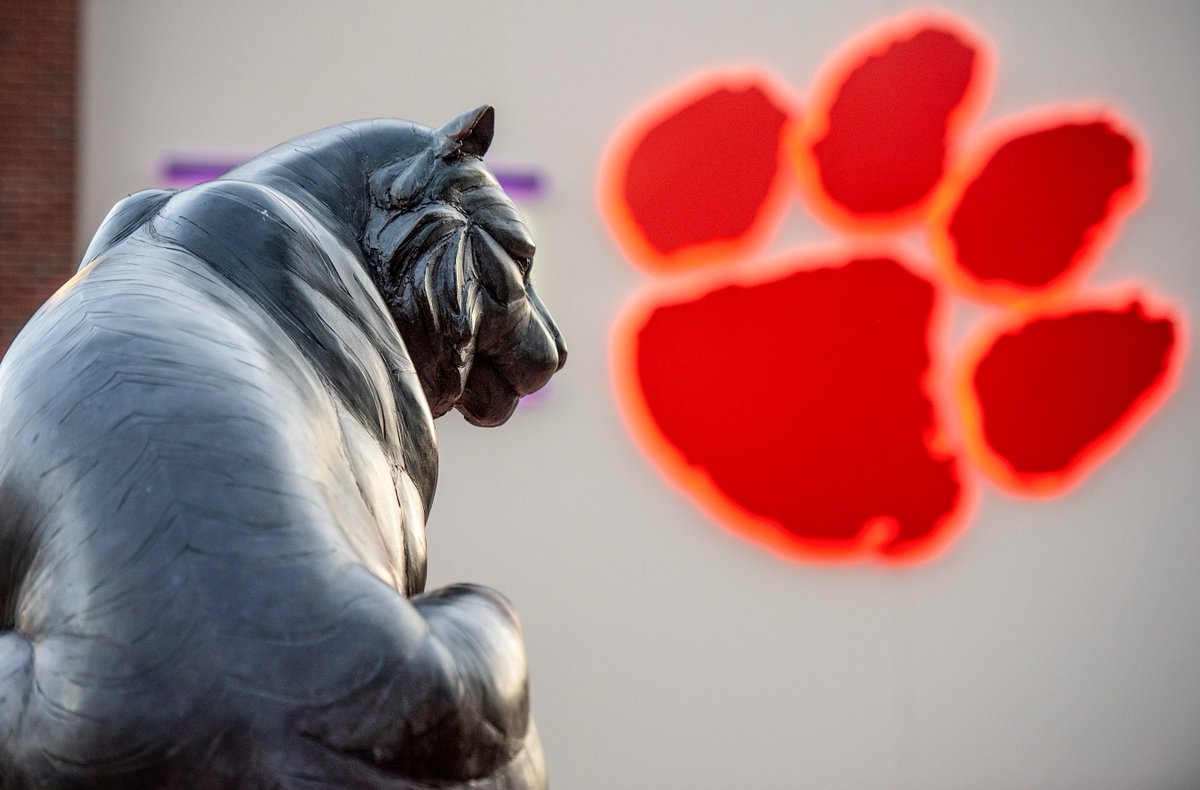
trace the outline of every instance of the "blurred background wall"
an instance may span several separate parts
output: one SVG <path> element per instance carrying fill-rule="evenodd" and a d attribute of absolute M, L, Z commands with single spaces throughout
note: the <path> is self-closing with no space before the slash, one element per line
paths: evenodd
<path fill-rule="evenodd" d="M 34 311 L 74 269 L 75 241 L 72 232 L 76 218 L 76 202 L 78 43 L 78 4 L 73 0 L 52 0 L 24 5 L 10 1 L 0 5 L 0 152 L 0 292 L 0 349 L 4 349 Z"/>
<path fill-rule="evenodd" d="M 446 3 L 205 0 L 82 0 L 79 19 L 77 219 L 71 236 L 69 195 L 46 198 L 59 211 L 31 245 L 12 231 L 13 205 L 42 206 L 38 184 L 64 185 L 71 155 L 13 142 L 17 133 L 69 142 L 70 124 L 35 126 L 14 103 L 3 105 L 0 290 L 4 311 L 25 310 L 24 296 L 66 276 L 110 205 L 133 190 L 162 183 L 167 163 L 180 160 L 235 161 L 299 133 L 349 119 L 396 115 L 435 126 L 480 102 L 498 107 L 493 165 L 541 175 L 548 188 L 523 203 L 539 243 L 536 280 L 571 347 L 571 361 L 545 392 L 498 430 L 473 429 L 454 413 L 439 421 L 443 474 L 429 527 L 431 587 L 462 579 L 493 585 L 511 596 L 521 612 L 530 653 L 533 701 L 555 787 L 588 790 L 619 788 L 947 788 L 1200 788 L 1200 501 L 1196 481 L 1200 394 L 1190 359 L 1175 395 L 1130 443 L 1068 496 L 1044 501 L 1011 497 L 979 479 L 980 501 L 969 529 L 936 561 L 900 569 L 867 564 L 833 567 L 780 560 L 727 533 L 671 488 L 637 449 L 615 408 L 609 366 L 609 332 L 618 309 L 649 279 L 626 263 L 602 226 L 595 199 L 598 160 L 616 126 L 640 103 L 698 71 L 725 64 L 762 64 L 803 96 L 819 66 L 845 38 L 910 6 L 885 0 L 808 4 L 758 0 L 691 3 Z M 1136 277 L 1172 299 L 1194 321 L 1200 301 L 1199 47 L 1200 6 L 1190 0 L 1144 2 L 951 0 L 945 5 L 986 33 L 998 53 L 998 78 L 982 122 L 1048 103 L 1094 98 L 1117 106 L 1151 142 L 1149 198 L 1125 225 L 1091 280 L 1102 285 Z M 63 60 L 43 61 L 71 31 L 71 16 L 29 16 L 41 29 L 36 47 L 21 51 L 11 3 L 4 3 L 3 86 L 23 68 L 45 92 L 44 109 L 69 101 Z M 796 205 L 770 250 L 837 240 Z M 29 164 L 46 163 L 50 175 L 30 175 Z"/>

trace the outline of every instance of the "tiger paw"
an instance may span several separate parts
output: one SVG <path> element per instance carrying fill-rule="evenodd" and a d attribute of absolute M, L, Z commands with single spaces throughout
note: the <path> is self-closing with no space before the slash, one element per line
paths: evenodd
<path fill-rule="evenodd" d="M 755 280 L 717 276 L 698 293 L 667 288 L 628 312 L 620 330 L 618 370 L 623 406 L 647 449 L 666 474 L 735 531 L 784 554 L 815 559 L 847 559 L 875 555 L 894 560 L 913 559 L 944 543 L 954 533 L 964 498 L 956 458 L 946 450 L 934 404 L 924 387 L 931 370 L 930 337 L 936 327 L 937 291 L 933 284 L 893 257 L 788 256 Z"/>
<path fill-rule="evenodd" d="M 1144 191 L 1144 145 L 1126 122 L 1103 107 L 1071 106 L 1009 119 L 978 135 L 968 132 L 991 86 L 993 59 L 981 33 L 947 15 L 910 14 L 872 28 L 833 56 L 802 104 L 763 69 L 711 71 L 651 102 L 622 126 L 601 167 L 601 210 L 626 256 L 658 280 L 629 304 L 617 324 L 613 372 L 620 402 L 635 437 L 667 479 L 725 527 L 777 553 L 805 560 L 911 562 L 937 555 L 966 526 L 979 472 L 1010 493 L 1039 496 L 1067 491 L 1110 455 L 1169 395 L 1183 355 L 1183 316 L 1140 284 L 1098 294 L 1080 285 Z M 853 240 L 833 251 L 796 250 L 767 260 L 760 254 L 783 215 L 789 183 L 796 183 L 812 215 Z M 963 342 L 950 334 L 944 316 L 957 294 L 1000 308 Z M 923 230 L 925 254 L 896 254 L 906 243 L 887 234 Z"/>

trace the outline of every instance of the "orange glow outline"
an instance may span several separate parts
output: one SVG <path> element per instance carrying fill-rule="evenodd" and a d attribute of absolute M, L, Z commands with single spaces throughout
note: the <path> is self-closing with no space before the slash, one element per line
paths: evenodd
<path fill-rule="evenodd" d="M 879 548 L 895 530 L 894 519 L 878 518 L 865 523 L 857 538 L 851 542 L 811 540 L 793 534 L 776 522 L 744 509 L 718 488 L 705 471 L 691 465 L 660 430 L 649 409 L 636 375 L 637 335 L 654 309 L 663 305 L 692 301 L 716 289 L 733 285 L 754 287 L 808 269 L 835 268 L 857 258 L 887 257 L 926 280 L 908 261 L 908 257 L 891 248 L 832 245 L 791 250 L 741 270 L 695 270 L 645 288 L 628 301 L 613 325 L 610 367 L 619 409 L 634 439 L 667 483 L 693 502 L 700 510 L 738 538 L 758 545 L 786 560 L 839 564 L 873 561 L 890 566 L 906 566 L 930 561 L 941 555 L 969 524 L 978 503 L 978 489 L 970 466 L 947 431 L 952 414 L 937 390 L 948 391 L 950 387 L 938 387 L 945 365 L 938 352 L 948 328 L 948 307 L 943 289 L 931 280 L 935 293 L 927 334 L 930 364 L 918 385 L 931 404 L 932 429 L 923 439 L 931 455 L 953 458 L 960 488 L 957 502 L 915 546 L 896 556 L 880 553 Z"/>
<path fill-rule="evenodd" d="M 969 298 L 1028 312 L 1060 299 L 1093 269 L 1119 231 L 1124 221 L 1145 199 L 1149 152 L 1145 139 L 1113 108 L 1094 102 L 1073 102 L 1021 112 L 998 121 L 985 131 L 944 177 L 931 205 L 926 227 L 927 237 L 939 275 L 945 283 Z M 1086 235 L 1065 269 L 1044 286 L 1031 287 L 981 281 L 958 264 L 955 243 L 949 233 L 949 224 L 967 188 L 979 175 L 1001 146 L 1019 137 L 1059 126 L 1097 121 L 1106 123 L 1131 141 L 1133 148 L 1131 165 L 1133 177 L 1130 183 L 1114 192 L 1107 203 L 1105 218 Z"/>
<path fill-rule="evenodd" d="M 626 117 L 612 137 L 602 156 L 598 177 L 598 207 L 606 225 L 629 261 L 652 273 L 672 273 L 745 255 L 765 245 L 783 220 L 790 198 L 790 170 L 786 163 L 786 143 L 789 128 L 794 124 L 799 104 L 785 84 L 771 72 L 763 67 L 745 65 L 709 69 L 693 76 L 650 99 Z M 738 237 L 697 243 L 669 253 L 660 252 L 646 238 L 624 198 L 626 173 L 634 151 L 651 130 L 689 105 L 719 89 L 740 90 L 750 86 L 756 86 L 787 115 L 779 137 L 776 173 L 750 227 Z"/>
<path fill-rule="evenodd" d="M 1120 451 L 1126 443 L 1175 392 L 1188 349 L 1188 330 L 1183 311 L 1174 304 L 1147 294 L 1139 284 L 1126 283 L 1105 294 L 1081 294 L 1036 314 L 995 313 L 981 320 L 972 330 L 956 363 L 954 389 L 962 421 L 964 442 L 968 456 L 975 466 L 1000 488 L 1012 494 L 1034 498 L 1051 498 L 1067 494 L 1077 488 L 1089 474 Z M 1135 301 L 1140 302 L 1147 319 L 1172 321 L 1175 332 L 1174 343 L 1163 371 L 1129 406 L 1116 422 L 1082 449 L 1068 467 L 1060 472 L 1032 474 L 1021 473 L 990 447 L 984 434 L 981 408 L 972 383 L 975 370 L 996 340 L 1037 320 L 1060 317 L 1087 310 L 1123 311 Z"/>
<path fill-rule="evenodd" d="M 826 136 L 830 124 L 829 114 L 840 90 L 849 76 L 869 58 L 881 54 L 897 41 L 910 38 L 923 29 L 935 29 L 951 33 L 975 49 L 976 58 L 963 100 L 948 114 L 946 121 L 946 149 L 943 164 L 943 180 L 958 153 L 957 140 L 981 112 L 989 97 L 994 80 L 996 58 L 992 46 L 979 30 L 962 18 L 943 11 L 915 10 L 876 23 L 843 43 L 818 71 L 810 92 L 810 103 L 800 123 L 793 125 L 787 143 L 788 153 L 806 203 L 815 217 L 833 227 L 861 234 L 893 233 L 917 224 L 926 214 L 939 187 L 935 184 L 923 199 L 905 209 L 881 214 L 862 215 L 845 208 L 826 193 L 820 178 L 820 170 L 812 147 Z"/>

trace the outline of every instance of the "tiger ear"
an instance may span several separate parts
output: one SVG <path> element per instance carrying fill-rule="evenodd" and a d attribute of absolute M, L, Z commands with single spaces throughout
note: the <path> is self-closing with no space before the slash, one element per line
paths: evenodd
<path fill-rule="evenodd" d="M 484 105 L 459 115 L 437 130 L 438 134 L 457 144 L 451 154 L 457 153 L 482 157 L 490 146 L 494 132 L 494 108 L 489 105 Z"/>

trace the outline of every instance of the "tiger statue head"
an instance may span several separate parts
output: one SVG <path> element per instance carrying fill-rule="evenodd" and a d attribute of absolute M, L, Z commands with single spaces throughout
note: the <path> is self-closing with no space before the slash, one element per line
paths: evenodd
<path fill-rule="evenodd" d="M 535 244 L 519 212 L 481 160 L 493 138 L 494 110 L 488 105 L 465 113 L 430 134 L 428 145 L 375 172 L 370 179 L 370 204 L 361 242 L 372 275 L 398 327 L 414 363 L 432 414 L 439 417 L 454 407 L 475 425 L 492 426 L 506 422 L 522 396 L 540 389 L 564 363 L 568 352 L 559 331 L 530 280 Z"/>

